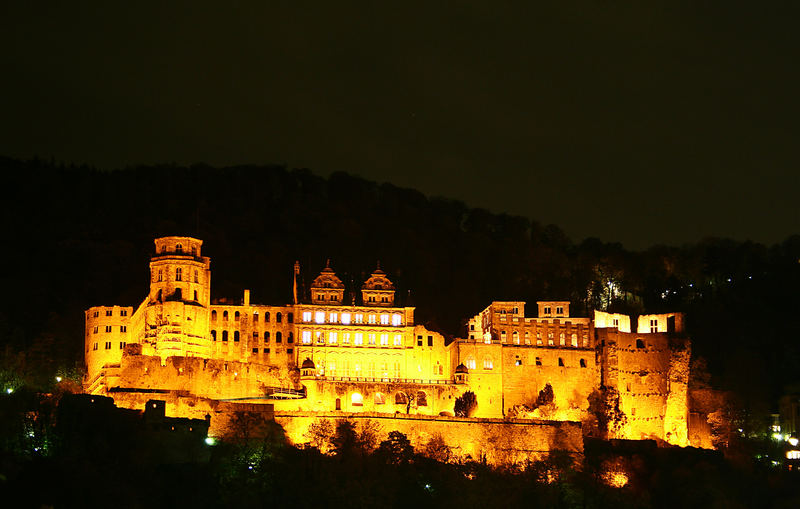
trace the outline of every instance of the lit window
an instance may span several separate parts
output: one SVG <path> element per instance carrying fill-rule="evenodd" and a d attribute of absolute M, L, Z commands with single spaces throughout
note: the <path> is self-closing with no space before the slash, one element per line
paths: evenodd
<path fill-rule="evenodd" d="M 372 333 L 371 332 L 368 336 L 369 345 L 375 345 L 376 339 L 376 334 Z"/>
<path fill-rule="evenodd" d="M 336 344 L 338 339 L 337 336 L 337 332 L 330 332 L 329 335 L 329 343 L 332 344 Z"/>
<path fill-rule="evenodd" d="M 389 342 L 388 336 L 390 336 L 386 333 L 382 333 L 380 336 L 380 344 L 383 346 L 388 346 Z"/>
<path fill-rule="evenodd" d="M 475 359 L 471 356 L 465 360 L 465 366 L 470 370 L 475 370 L 476 368 L 476 363 Z"/>
<path fill-rule="evenodd" d="M 786 456 L 787 459 L 793 460 L 800 459 L 800 451 L 798 450 L 789 450 L 791 451 L 787 451 Z"/>
<path fill-rule="evenodd" d="M 336 323 L 338 319 L 338 314 L 334 312 L 335 313 L 330 313 L 329 318 L 329 322 L 332 323 Z"/>
<path fill-rule="evenodd" d="M 562 346 L 566 345 L 565 344 L 565 333 L 561 332 L 559 335 L 559 344 Z"/>
<path fill-rule="evenodd" d="M 395 334 L 394 339 L 394 345 L 397 346 L 401 346 L 402 344 L 402 335 L 400 334 Z"/>
<path fill-rule="evenodd" d="M 345 325 L 349 325 L 351 322 L 351 314 L 349 313 L 342 313 L 341 318 L 341 323 Z"/>
<path fill-rule="evenodd" d="M 319 331 L 318 330 L 315 334 L 317 343 L 320 344 L 324 343 L 324 333 Z"/>
<path fill-rule="evenodd" d="M 354 345 L 363 345 L 363 333 L 358 332 L 356 333 L 355 334 L 354 341 Z"/>
<path fill-rule="evenodd" d="M 530 345 L 531 344 L 530 333 L 531 332 L 527 331 L 525 333 L 525 343 L 526 345 Z"/>
<path fill-rule="evenodd" d="M 301 339 L 303 344 L 310 344 L 311 342 L 311 331 L 307 330 L 303 330 L 305 331 L 302 331 Z"/>
<path fill-rule="evenodd" d="M 178 267 L 180 268 L 176 268 L 175 279 L 177 281 L 182 281 L 182 268 Z"/>
<path fill-rule="evenodd" d="M 501 343 L 505 343 L 506 341 L 506 332 L 505 330 L 501 330 Z"/>
<path fill-rule="evenodd" d="M 493 369 L 493 362 L 492 358 L 487 356 L 484 360 L 484 369 L 489 370 Z"/>
<path fill-rule="evenodd" d="M 484 336 L 484 343 L 486 344 L 490 344 L 492 343 L 492 339 L 491 334 L 487 332 Z"/>
<path fill-rule="evenodd" d="M 199 275 L 197 270 L 195 270 L 194 273 L 194 281 L 195 283 L 199 283 Z"/>
<path fill-rule="evenodd" d="M 328 372 L 328 376 L 334 376 L 336 371 L 336 366 L 334 361 L 329 361 L 327 366 Z"/>
<path fill-rule="evenodd" d="M 389 324 L 389 320 L 390 318 L 388 314 L 381 314 L 380 317 L 380 324 L 384 325 L 388 325 Z"/>
<path fill-rule="evenodd" d="M 576 347 L 578 346 L 578 338 L 576 333 L 572 333 L 571 338 L 571 346 Z"/>
<path fill-rule="evenodd" d="M 360 377 L 361 375 L 361 363 L 357 361 L 354 365 L 354 374 L 356 377 Z"/>
<path fill-rule="evenodd" d="M 356 324 L 357 322 L 358 324 L 363 323 L 363 314 L 359 313 L 356 313 L 354 319 Z"/>
<path fill-rule="evenodd" d="M 553 332 L 548 332 L 548 345 L 552 346 L 553 344 L 554 346 L 554 337 Z"/>
<path fill-rule="evenodd" d="M 371 324 L 375 324 L 376 322 L 376 316 L 375 314 L 372 314 L 368 315 L 368 323 Z"/>
<path fill-rule="evenodd" d="M 541 345 L 543 344 L 541 336 L 541 332 L 537 332 L 536 335 L 536 343 L 537 345 Z"/>
<path fill-rule="evenodd" d="M 512 336 L 512 340 L 515 345 L 519 345 L 520 344 L 520 340 L 518 331 L 513 331 Z"/>
<path fill-rule="evenodd" d="M 351 397 L 351 402 L 352 406 L 360 407 L 363 406 L 363 398 L 361 394 L 359 393 L 353 393 Z"/>
<path fill-rule="evenodd" d="M 317 311 L 315 314 L 315 322 L 319 324 L 321 324 L 325 323 L 325 313 L 322 311 Z"/>
<path fill-rule="evenodd" d="M 302 317 L 303 315 L 303 322 L 310 322 L 312 318 L 312 313 L 309 311 L 304 311 Z"/>
<path fill-rule="evenodd" d="M 384 394 L 382 393 L 375 393 L 374 398 L 374 404 L 378 405 L 382 405 L 386 403 L 386 399 Z"/>
<path fill-rule="evenodd" d="M 392 325 L 395 326 L 401 326 L 402 324 L 402 316 L 399 314 L 394 314 L 392 317 Z"/>
<path fill-rule="evenodd" d="M 343 333 L 342 342 L 344 344 L 349 344 L 350 342 L 351 333 L 347 332 L 345 332 Z"/>

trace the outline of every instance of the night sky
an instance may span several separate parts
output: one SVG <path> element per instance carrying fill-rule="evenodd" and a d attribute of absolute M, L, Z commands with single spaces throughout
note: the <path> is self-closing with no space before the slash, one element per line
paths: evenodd
<path fill-rule="evenodd" d="M 576 241 L 591 236 L 639 250 L 655 243 L 679 244 L 713 236 L 773 243 L 800 231 L 798 151 L 800 100 L 800 2 L 702 2 L 669 0 L 625 3 L 617 1 L 416 3 L 283 2 L 168 2 L 4 2 L 0 8 L 0 154 L 20 158 L 38 157 L 116 169 L 141 163 L 278 164 L 309 168 L 322 176 L 340 170 L 482 207 L 559 225 Z"/>

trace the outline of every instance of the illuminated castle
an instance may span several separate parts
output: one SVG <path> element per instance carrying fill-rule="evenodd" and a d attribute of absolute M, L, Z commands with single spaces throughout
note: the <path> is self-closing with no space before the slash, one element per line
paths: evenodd
<path fill-rule="evenodd" d="M 345 298 L 346 288 L 328 263 L 310 287 L 310 300 L 299 299 L 296 281 L 294 303 L 281 306 L 253 304 L 247 289 L 240 304 L 210 303 L 210 259 L 201 255 L 202 240 L 186 237 L 157 238 L 150 264 L 150 292 L 138 307 L 109 306 L 93 307 L 86 311 L 86 392 L 113 396 L 119 405 L 137 409 L 154 394 L 162 394 L 171 415 L 201 418 L 204 412 L 220 412 L 226 402 L 246 402 L 252 405 L 271 404 L 276 415 L 306 419 L 313 415 L 428 416 L 453 416 L 455 401 L 468 390 L 476 395 L 477 404 L 472 417 L 490 422 L 527 422 L 518 419 L 579 423 L 587 419 L 592 393 L 612 394 L 625 418 L 613 435 L 622 438 L 653 438 L 682 446 L 692 442 L 688 405 L 689 342 L 684 336 L 681 314 L 644 315 L 633 321 L 629 316 L 596 312 L 593 319 L 570 317 L 569 302 L 537 302 L 537 318 L 525 316 L 525 302 L 494 302 L 468 321 L 467 337 L 447 343 L 442 335 L 414 323 L 414 308 L 395 305 L 395 286 L 379 266 L 361 286 L 360 304 Z M 553 389 L 553 401 L 537 408 L 536 399 L 548 383 Z M 300 268 L 295 264 L 295 282 Z"/>

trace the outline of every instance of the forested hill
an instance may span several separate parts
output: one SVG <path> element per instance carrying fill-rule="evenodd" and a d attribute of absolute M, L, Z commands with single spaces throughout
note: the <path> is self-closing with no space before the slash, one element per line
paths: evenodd
<path fill-rule="evenodd" d="M 800 335 L 794 322 L 800 305 L 797 289 L 800 282 L 800 235 L 772 247 L 715 238 L 686 247 L 656 247 L 637 253 L 592 238 L 574 245 L 556 225 L 544 226 L 531 219 L 492 213 L 449 199 L 427 197 L 417 191 L 369 181 L 340 172 L 323 179 L 306 170 L 291 170 L 281 167 L 142 167 L 111 171 L 0 159 L 7 193 L 2 203 L 4 234 L 0 335 L 10 351 L 29 350 L 28 359 L 54 357 L 56 362 L 82 358 L 83 310 L 92 305 L 137 305 L 147 292 L 149 259 L 155 236 L 190 235 L 204 239 L 204 253 L 212 258 L 212 298 L 240 299 L 244 288 L 251 289 L 253 302 L 277 304 L 290 302 L 293 261 L 299 260 L 306 285 L 321 271 L 327 258 L 345 283 L 357 288 L 380 261 L 403 299 L 417 305 L 417 321 L 452 336 L 462 334 L 464 321 L 494 300 L 572 300 L 574 315 L 585 315 L 595 308 L 620 309 L 631 312 L 673 310 L 687 311 L 696 353 L 707 357 L 711 368 L 721 381 L 732 379 L 743 362 L 751 373 L 762 373 L 774 393 L 800 369 Z"/>

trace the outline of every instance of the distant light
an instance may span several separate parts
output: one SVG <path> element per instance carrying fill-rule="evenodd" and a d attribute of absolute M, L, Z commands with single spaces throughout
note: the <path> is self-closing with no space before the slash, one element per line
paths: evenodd
<path fill-rule="evenodd" d="M 60 383 L 62 381 L 62 377 L 60 376 L 56 376 L 55 379 L 57 383 Z"/>
<path fill-rule="evenodd" d="M 800 451 L 796 450 L 791 450 L 786 452 L 786 458 L 791 460 L 800 459 Z"/>
<path fill-rule="evenodd" d="M 731 282 L 732 280 L 733 279 L 729 278 L 728 277 L 727 282 Z"/>
<path fill-rule="evenodd" d="M 693 283 L 691 283 L 690 282 L 689 287 L 693 287 Z"/>
<path fill-rule="evenodd" d="M 783 435 L 780 433 L 773 433 L 772 436 L 773 439 L 776 440 L 780 441 L 783 440 Z"/>
<path fill-rule="evenodd" d="M 431 485 L 429 484 L 425 484 L 424 487 L 427 490 L 431 490 Z"/>
<path fill-rule="evenodd" d="M 210 446 L 216 445 L 217 441 L 215 438 L 211 437 L 206 437 L 204 440 L 205 444 L 209 445 Z"/>
<path fill-rule="evenodd" d="M 800 441 L 798 438 L 794 437 L 790 437 L 788 440 L 789 444 L 793 446 L 797 446 Z"/>
<path fill-rule="evenodd" d="M 28 432 L 28 437 L 33 437 L 35 436 L 33 431 L 29 431 L 31 432 Z"/>
<path fill-rule="evenodd" d="M 13 392 L 13 388 L 7 388 L 6 390 L 7 394 L 12 394 Z"/>

